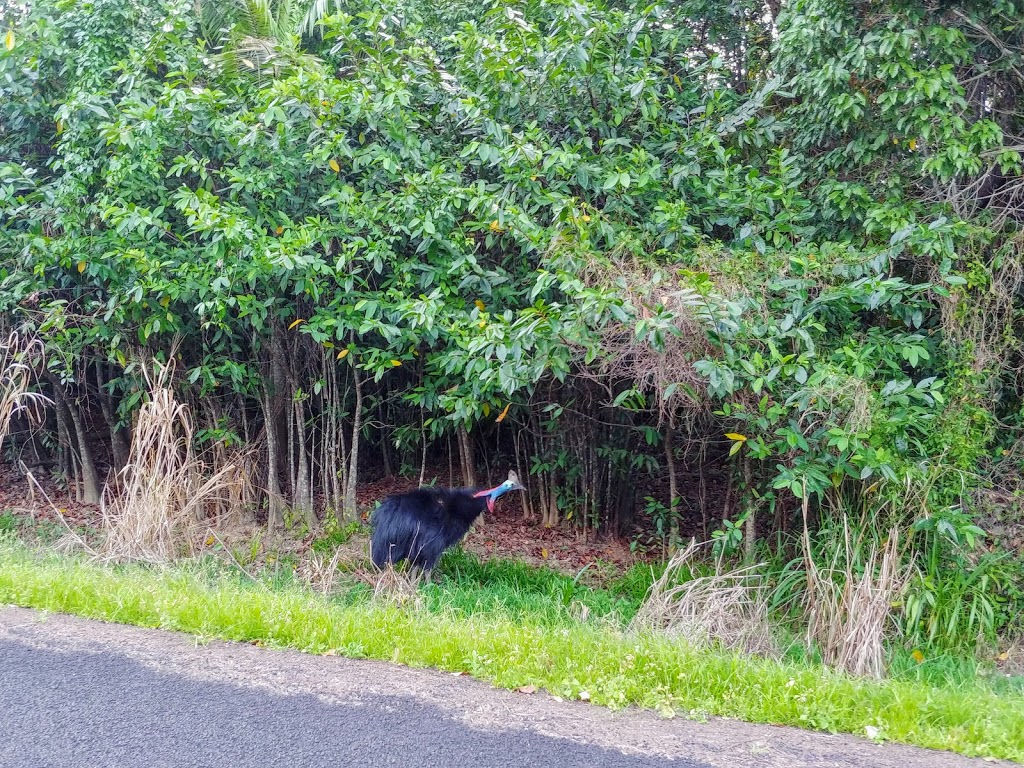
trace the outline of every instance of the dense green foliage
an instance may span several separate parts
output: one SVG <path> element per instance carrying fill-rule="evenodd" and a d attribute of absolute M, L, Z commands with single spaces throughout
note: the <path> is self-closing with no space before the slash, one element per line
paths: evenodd
<path fill-rule="evenodd" d="M 11 450 L 52 458 L 58 471 L 94 501 L 102 467 L 124 464 L 127 426 L 144 395 L 147 359 L 175 355 L 180 397 L 193 404 L 212 463 L 244 459 L 260 479 L 256 502 L 272 526 L 290 509 L 311 524 L 323 509 L 353 518 L 357 472 L 424 471 L 457 460 L 465 483 L 518 466 L 530 489 L 527 514 L 596 531 L 627 532 L 638 514 L 649 514 L 661 538 L 717 533 L 726 552 L 799 529 L 805 497 L 815 526 L 850 513 L 875 533 L 893 523 L 912 533 L 907 557 L 919 567 L 901 620 L 907 641 L 966 645 L 1009 628 L 1020 607 L 1019 569 L 1001 555 L 980 553 L 981 527 L 1018 523 L 1021 254 L 1024 12 L 1014 2 L 873 4 L 843 0 L 642 5 L 584 0 L 438 5 L 407 0 L 384 11 L 369 3 L 229 3 L 196 19 L 193 3 L 179 0 L 40 0 L 25 12 L 6 11 L 0 70 L 0 326 L 46 341 L 44 385 L 57 401 L 44 439 L 17 432 Z"/>

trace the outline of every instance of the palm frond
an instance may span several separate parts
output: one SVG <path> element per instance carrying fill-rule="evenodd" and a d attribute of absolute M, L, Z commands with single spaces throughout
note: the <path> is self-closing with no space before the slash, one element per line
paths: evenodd
<path fill-rule="evenodd" d="M 313 35 L 318 29 L 319 23 L 332 12 L 332 0 L 312 0 L 298 28 L 299 35 Z M 333 5 L 333 10 L 340 10 L 340 2 L 334 0 Z M 322 36 L 322 30 L 320 32 Z"/>

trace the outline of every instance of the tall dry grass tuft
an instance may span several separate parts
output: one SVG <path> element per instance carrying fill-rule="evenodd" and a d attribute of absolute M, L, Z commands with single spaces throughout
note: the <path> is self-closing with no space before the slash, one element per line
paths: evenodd
<path fill-rule="evenodd" d="M 207 501 L 233 497 L 238 470 L 233 464 L 223 465 L 209 473 L 205 463 L 194 452 L 194 426 L 188 406 L 176 402 L 171 386 L 173 362 L 164 365 L 154 362 L 155 373 L 146 372 L 150 399 L 140 407 L 133 431 L 128 463 L 121 472 L 116 485 L 107 483 L 101 499 L 105 536 L 99 555 L 106 560 L 139 560 L 151 562 L 167 562 L 182 554 L 190 554 L 197 523 L 204 516 Z"/>
<path fill-rule="evenodd" d="M 807 524 L 807 502 L 805 497 L 803 507 L 805 524 L 803 542 L 808 587 L 805 593 L 808 641 L 818 646 L 825 664 L 857 677 L 883 678 L 885 671 L 884 639 L 890 622 L 892 606 L 907 582 L 909 572 L 901 558 L 898 529 L 892 528 L 882 546 L 871 542 L 861 565 L 856 567 L 858 543 L 854 542 L 847 519 L 843 520 L 844 548 L 835 550 L 825 569 L 816 563 L 811 547 Z"/>
<path fill-rule="evenodd" d="M 28 391 L 32 381 L 32 370 L 28 362 L 34 356 L 41 355 L 43 350 L 42 344 L 38 339 L 13 332 L 6 339 L 0 342 L 0 445 L 2 445 L 15 415 L 25 412 L 31 421 L 40 422 L 44 406 L 52 401 L 40 393 Z"/>
<path fill-rule="evenodd" d="M 251 444 L 229 448 L 218 442 L 211 450 L 206 452 L 202 458 L 202 471 L 205 476 L 221 473 L 223 480 L 218 489 L 207 497 L 201 514 L 205 520 L 215 522 L 220 529 L 245 529 L 254 519 L 253 512 L 258 504 L 259 490 L 256 481 L 258 475 L 259 445 Z"/>
<path fill-rule="evenodd" d="M 412 569 L 405 571 L 399 571 L 389 564 L 382 569 L 364 572 L 364 577 L 374 589 L 373 598 L 377 601 L 401 607 L 422 608 L 423 600 L 418 588 L 425 580 L 423 572 L 419 569 Z"/>
<path fill-rule="evenodd" d="M 768 615 L 768 597 L 761 578 L 755 573 L 757 565 L 726 571 L 717 562 L 715 574 L 689 578 L 689 564 L 700 546 L 692 539 L 690 544 L 671 559 L 662 575 L 652 586 L 638 612 L 630 624 L 630 629 L 654 631 L 685 639 L 694 646 L 707 647 L 718 644 L 726 648 L 764 656 L 775 656 L 778 652 Z"/>
<path fill-rule="evenodd" d="M 313 589 L 327 595 L 331 594 L 338 584 L 338 577 L 343 572 L 356 572 L 359 562 L 353 553 L 342 548 L 337 548 L 333 554 L 329 556 L 321 553 L 311 553 L 308 559 L 301 564 L 298 570 L 299 577 Z M 372 586 L 377 587 L 377 579 L 367 579 Z"/>

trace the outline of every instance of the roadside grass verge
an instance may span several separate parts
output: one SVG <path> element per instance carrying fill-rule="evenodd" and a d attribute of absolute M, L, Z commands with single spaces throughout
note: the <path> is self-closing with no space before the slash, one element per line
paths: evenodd
<path fill-rule="evenodd" d="M 879 737 L 915 745 L 1024 762 L 1024 693 L 1012 689 L 998 694 L 990 686 L 966 679 L 939 686 L 909 679 L 856 680 L 803 661 L 773 661 L 727 653 L 698 651 L 655 635 L 626 635 L 611 619 L 625 608 L 600 595 L 592 599 L 608 606 L 607 620 L 570 621 L 547 611 L 532 619 L 531 591 L 524 587 L 522 604 L 509 610 L 495 605 L 473 612 L 471 590 L 445 592 L 446 582 L 425 587 L 428 605 L 416 610 L 374 602 L 356 589 L 332 600 L 286 579 L 253 582 L 194 561 L 169 567 L 96 565 L 79 558 L 31 549 L 9 536 L 0 537 L 0 602 L 116 622 L 185 632 L 208 638 L 244 641 L 320 654 L 327 652 L 467 673 L 502 687 L 538 686 L 564 698 L 582 699 L 617 708 L 633 705 L 694 717 L 711 715 Z"/>

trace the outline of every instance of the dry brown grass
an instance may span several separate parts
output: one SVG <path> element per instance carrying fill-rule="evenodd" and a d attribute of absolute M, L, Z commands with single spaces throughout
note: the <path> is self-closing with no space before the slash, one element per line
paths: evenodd
<path fill-rule="evenodd" d="M 757 565 L 724 571 L 718 562 L 715 574 L 687 579 L 688 567 L 699 547 L 694 540 L 670 560 L 663 574 L 653 585 L 630 626 L 631 630 L 645 630 L 658 632 L 681 638 L 698 647 L 720 645 L 726 648 L 764 656 L 773 656 L 778 653 L 768 616 L 767 594 L 762 581 L 756 573 Z"/>
<path fill-rule="evenodd" d="M 42 343 L 37 339 L 12 332 L 5 341 L 0 341 L 0 446 L 7 436 L 12 419 L 19 413 L 26 413 L 31 421 L 38 423 L 42 420 L 43 408 L 51 401 L 43 395 L 29 390 L 33 378 L 32 369 L 28 362 L 34 356 L 42 354 Z"/>
<path fill-rule="evenodd" d="M 882 545 L 870 544 L 859 568 L 855 566 L 860 542 L 854 542 L 847 519 L 843 521 L 843 549 L 836 549 L 830 562 L 823 568 L 814 560 L 806 523 L 807 503 L 805 498 L 803 509 L 805 518 L 804 551 L 807 585 L 805 596 L 808 641 L 818 646 L 826 665 L 858 677 L 883 678 L 885 671 L 884 639 L 889 628 L 892 606 L 906 583 L 909 573 L 900 556 L 898 530 L 893 527 Z"/>
<path fill-rule="evenodd" d="M 359 561 L 351 550 L 340 547 L 330 556 L 314 552 L 310 553 L 309 557 L 303 561 L 298 570 L 298 576 L 314 590 L 326 595 L 333 593 L 338 583 L 339 574 L 356 572 Z M 376 586 L 374 579 L 367 579 L 372 584 Z"/>
<path fill-rule="evenodd" d="M 205 463 L 194 451 L 194 426 L 188 407 L 176 401 L 170 385 L 174 364 L 154 364 L 155 373 L 147 375 L 149 398 L 140 408 L 134 425 L 128 463 L 122 470 L 117 483 L 105 486 L 101 501 L 105 533 L 100 555 L 106 560 L 140 560 L 152 562 L 166 562 L 182 554 L 191 554 L 196 525 L 203 515 L 206 503 L 211 500 L 231 497 L 233 485 L 238 482 L 238 469 L 229 463 L 210 472 Z"/>
<path fill-rule="evenodd" d="M 373 599 L 401 607 L 422 608 L 423 600 L 418 588 L 425 580 L 423 572 L 418 569 L 411 569 L 407 571 L 399 571 L 389 564 L 383 569 L 363 572 L 362 576 L 374 588 Z"/>

